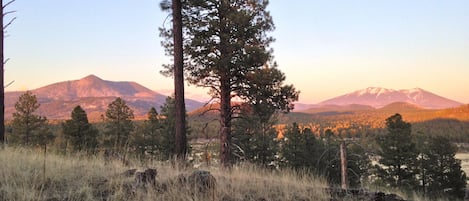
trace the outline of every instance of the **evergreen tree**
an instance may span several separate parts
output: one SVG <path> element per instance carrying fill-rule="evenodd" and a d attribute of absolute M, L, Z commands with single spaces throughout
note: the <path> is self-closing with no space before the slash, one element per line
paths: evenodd
<path fill-rule="evenodd" d="M 176 152 L 175 147 L 175 120 L 174 122 L 175 114 L 175 99 L 172 97 L 167 97 L 165 103 L 161 107 L 161 114 L 162 118 L 160 122 L 161 122 L 161 134 L 159 146 L 159 150 L 161 157 L 161 159 L 165 160 L 175 156 Z M 186 124 L 186 133 L 190 136 L 190 131 L 188 126 Z"/>
<path fill-rule="evenodd" d="M 253 111 L 253 107 L 249 105 L 245 105 L 241 107 L 242 112 L 240 117 L 234 121 L 233 142 L 233 150 L 234 158 L 238 160 L 245 160 L 265 166 L 274 165 L 279 149 L 278 139 L 277 138 L 278 134 L 274 126 L 276 122 L 275 117 L 271 114 L 266 118 L 261 116 L 265 112 L 259 111 L 259 107 Z"/>
<path fill-rule="evenodd" d="M 45 145 L 52 141 L 54 137 L 50 131 L 47 121 L 46 117 L 40 116 L 34 113 L 40 106 L 35 95 L 28 91 L 21 95 L 15 105 L 16 110 L 13 114 L 12 129 L 12 142 L 28 146 L 29 145 Z"/>
<path fill-rule="evenodd" d="M 285 165 L 291 167 L 295 169 L 305 169 L 313 171 L 318 172 L 320 171 L 320 167 L 322 167 L 320 158 L 324 148 L 323 144 L 316 139 L 310 128 L 300 129 L 299 126 L 294 122 L 293 125 L 287 129 L 284 135 L 284 140 L 281 152 Z"/>
<path fill-rule="evenodd" d="M 456 199 L 461 199 L 465 196 L 466 179 L 467 181 L 466 175 L 461 169 L 461 161 L 454 158 L 457 150 L 455 146 L 450 142 L 448 138 L 441 136 L 436 137 L 429 137 L 428 143 L 424 144 L 420 154 L 422 159 L 423 159 L 419 177 L 426 178 L 425 182 L 421 182 L 425 194 L 429 197 L 440 197 Z"/>
<path fill-rule="evenodd" d="M 198 1 L 184 0 L 182 9 L 184 41 L 185 67 L 187 74 L 187 80 L 192 84 L 210 88 L 212 96 L 220 100 L 220 120 L 221 124 L 220 139 L 220 159 L 223 166 L 231 166 L 231 139 L 233 111 L 231 104 L 232 97 L 238 96 L 242 100 L 248 101 L 251 97 L 246 91 L 254 88 L 262 90 L 262 86 L 256 88 L 251 85 L 248 77 L 251 72 L 256 73 L 272 60 L 272 51 L 268 48 L 273 39 L 265 34 L 274 29 L 272 18 L 266 8 L 268 4 L 268 0 L 242 1 L 212 0 L 206 1 Z M 291 94 L 298 95 L 293 87 L 289 86 L 280 91 L 285 93 L 282 95 L 274 94 L 283 101 L 278 101 L 274 104 L 277 108 L 288 111 L 292 108 L 292 102 L 296 100 L 297 96 L 290 96 Z M 162 29 L 162 35 L 168 39 L 163 44 L 170 54 L 173 50 L 174 45 L 171 39 L 173 35 L 173 30 Z M 173 66 L 167 66 L 169 72 L 173 72 Z"/>
<path fill-rule="evenodd" d="M 160 121 L 158 118 L 158 114 L 155 108 L 153 106 L 147 114 L 147 120 L 145 120 L 141 126 L 137 127 L 137 129 L 134 133 L 133 141 L 132 143 L 134 147 L 137 152 L 137 154 L 140 158 L 144 158 L 146 154 L 153 156 L 158 154 L 159 148 L 161 145 L 161 134 L 162 134 L 161 130 L 162 126 Z"/>
<path fill-rule="evenodd" d="M 163 0 L 160 4 L 162 9 L 167 10 L 172 12 L 172 33 L 167 33 L 167 43 L 171 44 L 172 47 L 167 50 L 168 54 L 173 56 L 173 74 L 175 90 L 174 96 L 175 106 L 175 137 L 176 143 L 175 147 L 176 155 L 179 159 L 185 159 L 188 149 L 187 144 L 186 121 L 184 93 L 184 67 L 183 44 L 183 31 L 182 0 Z"/>
<path fill-rule="evenodd" d="M 66 139 L 70 142 L 72 146 L 74 151 L 86 151 L 90 153 L 94 153 L 97 149 L 98 143 L 97 136 L 98 138 L 98 130 L 91 125 L 88 121 L 87 113 L 78 105 L 73 110 L 71 114 L 71 119 L 66 121 L 62 123 L 62 129 Z"/>
<path fill-rule="evenodd" d="M 134 127 L 132 120 L 134 117 L 133 110 L 129 108 L 126 104 L 124 100 L 123 101 L 120 97 L 115 99 L 112 103 L 109 104 L 106 113 L 106 124 L 105 137 L 106 135 L 105 144 L 109 147 L 111 147 L 114 151 L 118 152 L 122 152 L 125 148 L 128 142 L 130 133 L 133 131 Z"/>
<path fill-rule="evenodd" d="M 397 187 L 409 190 L 416 187 L 416 177 L 415 179 L 417 163 L 416 165 L 418 151 L 417 153 L 416 145 L 413 141 L 411 133 L 411 124 L 403 121 L 401 114 L 396 114 L 386 119 L 386 125 L 388 133 L 377 138 L 377 143 L 381 149 L 379 163 L 380 165 L 376 166 L 378 175 L 384 182 L 392 187 Z"/>
<path fill-rule="evenodd" d="M 321 138 L 324 145 L 324 149 L 322 152 L 319 163 L 321 166 L 319 167 L 320 173 L 324 175 L 328 180 L 330 184 L 334 184 L 338 185 L 341 184 L 341 172 L 340 149 L 340 144 L 344 139 L 335 136 L 331 129 L 326 129 Z M 348 185 L 353 188 L 357 188 L 361 187 L 363 181 L 366 180 L 369 175 L 369 169 L 371 169 L 371 160 L 367 152 L 363 147 L 362 144 L 354 140 L 346 141 L 346 152 L 348 183 Z"/>

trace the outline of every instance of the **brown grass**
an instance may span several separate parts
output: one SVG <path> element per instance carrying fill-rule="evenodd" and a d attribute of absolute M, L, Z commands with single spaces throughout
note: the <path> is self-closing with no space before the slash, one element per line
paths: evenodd
<path fill-rule="evenodd" d="M 172 166 L 167 162 L 149 162 L 144 165 L 136 160 L 132 162 L 130 166 L 124 166 L 118 161 L 105 164 L 101 157 L 76 154 L 72 155 L 48 154 L 46 158 L 45 175 L 43 171 L 44 154 L 40 151 L 35 149 L 7 148 L 0 150 L 0 200 L 15 200 L 34 201 L 45 200 L 52 201 L 119 200 L 230 200 L 330 200 L 323 189 L 327 186 L 325 181 L 312 175 L 297 173 L 288 170 L 280 171 L 273 171 L 260 168 L 250 165 L 239 165 L 230 170 L 223 170 L 213 167 L 204 168 L 213 174 L 217 181 L 217 185 L 215 191 L 209 194 L 193 193 L 188 186 L 182 186 L 175 182 L 178 175 L 191 173 L 194 169 L 185 167 Z M 145 188 L 135 187 L 134 177 L 127 177 L 122 174 L 124 171 L 132 168 L 143 169 L 148 167 L 157 168 L 158 172 L 156 187 L 149 187 Z"/>

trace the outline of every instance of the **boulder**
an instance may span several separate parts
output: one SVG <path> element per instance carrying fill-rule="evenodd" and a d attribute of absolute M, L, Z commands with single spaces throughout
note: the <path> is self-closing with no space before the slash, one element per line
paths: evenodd
<path fill-rule="evenodd" d="M 214 176 L 208 171 L 202 170 L 196 170 L 185 179 L 182 178 L 177 178 L 181 181 L 182 180 L 186 180 L 186 181 L 190 188 L 202 193 L 206 193 L 212 191 L 214 191 L 216 186 L 216 180 Z"/>
<path fill-rule="evenodd" d="M 155 185 L 156 183 L 157 170 L 152 168 L 149 168 L 142 172 L 143 171 L 136 171 L 135 174 L 135 178 L 136 186 L 145 186 L 148 184 Z"/>

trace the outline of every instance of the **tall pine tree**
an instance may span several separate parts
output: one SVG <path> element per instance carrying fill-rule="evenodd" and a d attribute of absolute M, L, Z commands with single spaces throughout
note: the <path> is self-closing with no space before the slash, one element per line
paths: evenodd
<path fill-rule="evenodd" d="M 98 139 L 97 141 L 98 134 L 98 130 L 91 125 L 88 121 L 87 113 L 78 105 L 73 110 L 71 114 L 71 119 L 66 121 L 62 123 L 62 128 L 63 132 L 66 137 L 66 139 L 70 142 L 72 146 L 74 151 L 85 151 L 90 153 L 94 153 L 98 146 Z"/>
<path fill-rule="evenodd" d="M 46 117 L 38 115 L 35 112 L 40 106 L 35 95 L 28 91 L 21 95 L 15 105 L 16 110 L 13 114 L 12 129 L 12 142 L 27 146 L 32 145 L 45 145 L 52 141 L 54 137 L 50 131 L 47 121 Z"/>
<path fill-rule="evenodd" d="M 106 118 L 105 143 L 108 147 L 114 149 L 112 150 L 116 152 L 120 152 L 124 151 L 126 146 L 127 146 L 130 134 L 133 131 L 134 127 L 132 120 L 134 117 L 133 110 L 129 108 L 124 100 L 123 101 L 120 97 L 115 99 L 112 103 L 109 104 L 106 113 Z"/>
<path fill-rule="evenodd" d="M 441 136 L 437 136 L 435 137 L 427 137 L 426 143 L 421 147 L 419 160 L 421 164 L 421 167 L 419 173 L 419 178 L 424 178 L 420 184 L 424 188 L 421 188 L 426 196 L 431 197 L 441 197 L 455 199 L 461 199 L 465 196 L 466 179 L 467 181 L 466 175 L 461 168 L 461 161 L 455 158 L 457 148 L 450 142 L 448 138 Z"/>
<path fill-rule="evenodd" d="M 189 82 L 198 86 L 210 88 L 212 96 L 220 101 L 220 159 L 223 166 L 231 166 L 231 140 L 233 109 L 231 105 L 232 98 L 238 96 L 242 101 L 251 99 L 241 92 L 253 87 L 248 81 L 248 74 L 262 68 L 272 60 L 271 50 L 269 46 L 274 39 L 266 34 L 274 29 L 272 18 L 266 8 L 268 4 L 267 0 L 240 1 L 220 0 L 196 1 L 184 0 L 182 9 L 185 59 L 185 68 Z M 289 87 L 293 92 L 289 91 L 282 97 L 284 101 L 280 101 L 274 106 L 289 111 L 292 107 L 291 103 L 297 98 L 291 97 L 287 94 L 295 94 L 293 87 Z M 162 29 L 162 35 L 168 39 L 163 44 L 168 52 L 172 52 L 174 44 L 169 40 L 173 34 L 171 29 Z M 173 66 L 168 66 L 168 72 L 173 72 Z M 288 103 L 286 106 L 281 103 Z M 286 88 L 281 92 L 286 92 Z"/>
<path fill-rule="evenodd" d="M 144 159 L 146 155 L 155 156 L 159 153 L 160 146 L 165 146 L 161 144 L 162 138 L 162 125 L 158 117 L 158 113 L 153 106 L 147 113 L 147 119 L 141 125 L 137 127 L 135 132 L 133 134 L 132 145 L 137 152 L 136 154 L 142 159 Z"/>
<path fill-rule="evenodd" d="M 411 124 L 403 120 L 401 114 L 396 114 L 386 119 L 386 125 L 388 132 L 384 135 L 377 138 L 377 143 L 381 149 L 380 154 L 379 165 L 377 166 L 378 176 L 382 179 L 384 183 L 388 184 L 392 187 L 399 187 L 408 190 L 412 190 L 416 185 L 416 177 L 417 157 L 418 153 L 411 134 Z"/>
<path fill-rule="evenodd" d="M 285 132 L 284 136 L 284 140 L 282 145 L 281 154 L 284 165 L 291 167 L 294 169 L 304 169 L 315 172 L 319 172 L 322 166 L 321 164 L 322 160 L 320 160 L 324 149 L 323 143 L 316 138 L 311 129 L 307 128 L 300 128 L 297 123 L 293 123 Z"/>

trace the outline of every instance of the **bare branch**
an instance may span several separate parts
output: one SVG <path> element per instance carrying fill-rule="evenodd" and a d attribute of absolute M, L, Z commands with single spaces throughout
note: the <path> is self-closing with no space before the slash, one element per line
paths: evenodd
<path fill-rule="evenodd" d="M 4 9 L 11 4 L 17 0 L 12 0 L 10 1 L 4 5 L 3 5 L 2 9 Z"/>
<path fill-rule="evenodd" d="M 10 59 L 11 58 L 6 58 L 3 63 L 5 65 Z"/>
<path fill-rule="evenodd" d="M 213 111 L 222 111 L 220 109 L 216 108 L 210 108 L 202 112 L 199 116 L 203 116 L 204 115 L 208 112 Z"/>
<path fill-rule="evenodd" d="M 3 16 L 5 16 L 9 14 L 17 12 L 18 11 L 7 11 L 9 12 L 4 12 Z"/>
<path fill-rule="evenodd" d="M 6 88 L 13 84 L 14 82 L 14 80 L 12 81 L 5 86 L 3 87 Z"/>
<path fill-rule="evenodd" d="M 216 98 L 212 97 L 211 98 L 211 99 L 204 104 L 203 107 L 207 106 L 207 105 L 212 103 L 212 101 Z"/>
<path fill-rule="evenodd" d="M 3 26 L 3 30 L 7 29 L 7 27 L 11 25 L 13 21 L 17 19 L 17 17 L 15 17 L 11 19 L 7 24 Z"/>

